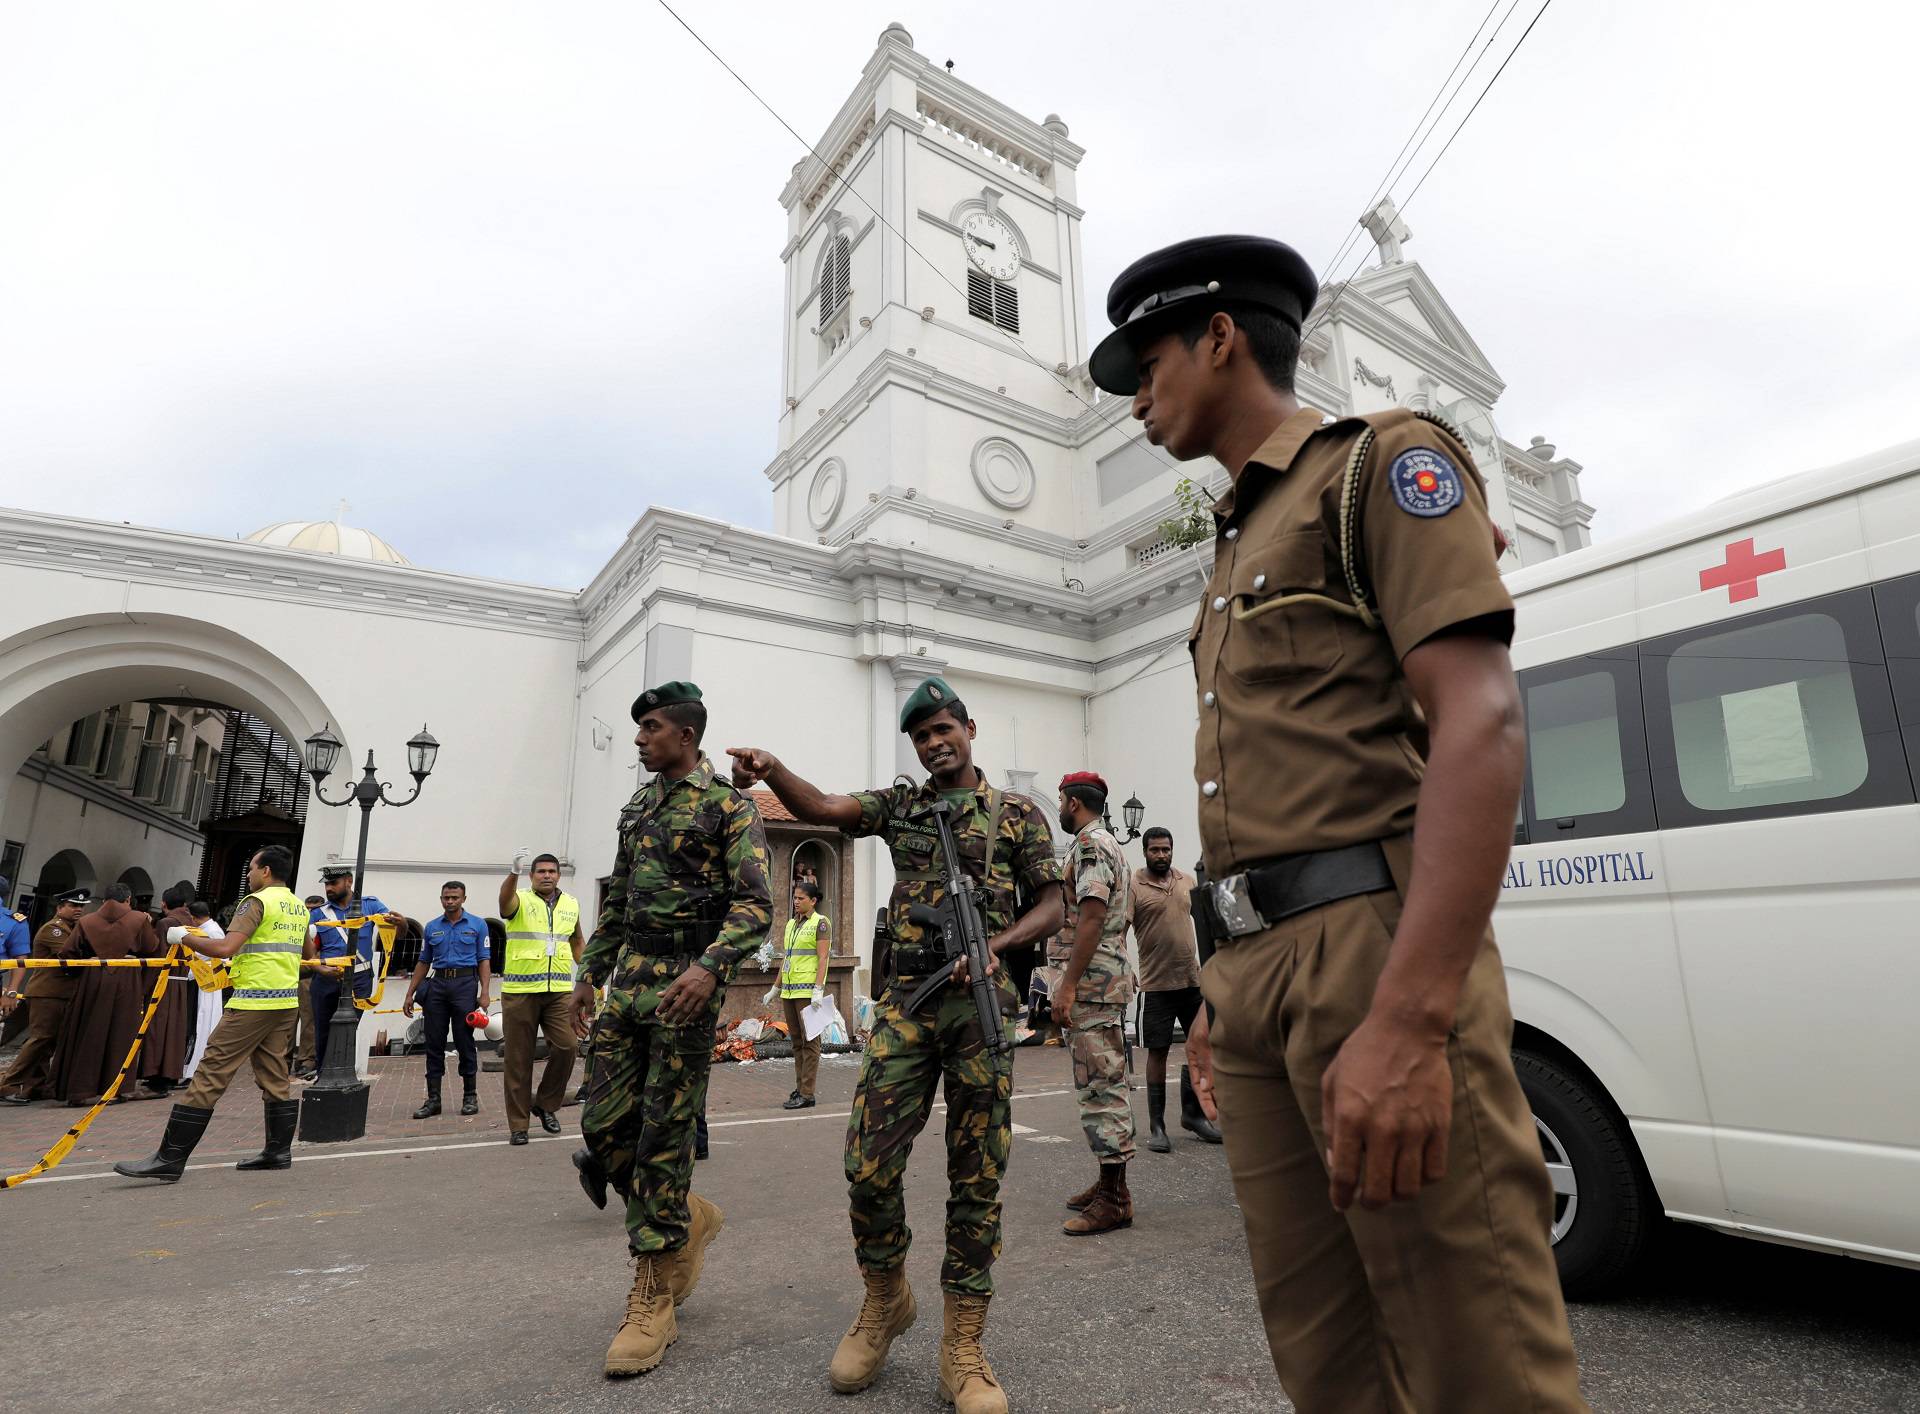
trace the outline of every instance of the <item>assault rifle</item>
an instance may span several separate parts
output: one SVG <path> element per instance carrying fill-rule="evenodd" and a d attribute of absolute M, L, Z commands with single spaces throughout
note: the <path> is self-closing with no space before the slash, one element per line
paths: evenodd
<path fill-rule="evenodd" d="M 952 832 L 950 803 L 938 799 L 931 807 L 938 833 L 945 895 L 938 905 L 913 904 L 908 911 L 908 920 L 924 929 L 938 931 L 947 961 L 909 996 L 902 1007 L 903 1014 L 911 1016 L 949 979 L 961 958 L 967 961 L 969 987 L 978 1012 L 985 1047 L 989 1054 L 1000 1054 L 1012 1049 L 1004 1028 L 997 989 L 989 972 L 990 955 L 985 910 L 985 892 L 964 869 Z"/>

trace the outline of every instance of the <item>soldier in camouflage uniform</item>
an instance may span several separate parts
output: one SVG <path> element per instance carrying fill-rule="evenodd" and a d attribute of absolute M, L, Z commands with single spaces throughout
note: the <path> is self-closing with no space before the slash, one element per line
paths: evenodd
<path fill-rule="evenodd" d="M 1067 774 L 1060 783 L 1059 822 L 1073 837 L 1066 877 L 1069 921 L 1064 935 L 1072 941 L 1050 1002 L 1054 1017 L 1069 1036 L 1082 1125 L 1100 1168 L 1097 1182 L 1066 1201 L 1079 1215 L 1063 1225 L 1067 1236 L 1091 1235 L 1131 1226 L 1133 1211 L 1125 1170 L 1134 1153 L 1134 1127 L 1126 1076 L 1124 1018 L 1135 984 L 1126 949 L 1126 934 L 1131 921 L 1131 870 L 1115 837 L 1104 823 L 1108 786 L 1096 772 Z"/>
<path fill-rule="evenodd" d="M 674 1308 L 697 1283 L 706 1247 L 723 1224 L 720 1209 L 690 1191 L 697 1115 L 703 1112 L 716 1023 L 725 990 L 742 957 L 758 948 L 771 924 L 771 898 L 764 827 L 750 799 L 719 776 L 699 746 L 707 718 L 698 687 L 676 681 L 644 692 L 632 708 L 642 766 L 655 773 L 620 813 L 618 851 L 599 922 L 585 953 L 573 997 L 575 1031 L 584 1036 L 594 1015 L 596 986 L 606 985 L 605 1010 L 598 1022 L 582 1128 L 588 1149 L 574 1159 L 590 1197 L 603 1204 L 607 1184 L 626 1199 L 626 1224 L 637 1271 L 625 1318 L 606 1355 L 607 1375 L 640 1374 L 657 1366 L 678 1333 Z"/>
<path fill-rule="evenodd" d="M 952 830 L 965 869 L 989 891 L 986 922 L 993 954 L 1036 941 L 1060 927 L 1063 911 L 1049 825 L 1032 801 L 995 790 L 971 759 L 975 725 L 947 682 L 930 677 L 908 699 L 900 721 L 931 781 L 848 795 L 825 795 L 758 748 L 734 750 L 736 779 L 765 780 L 798 819 L 885 840 L 896 872 L 888 913 L 894 973 L 877 1015 L 850 1119 L 845 1164 L 856 1253 L 867 1291 L 859 1315 L 832 1357 L 830 1382 L 842 1394 L 866 1389 L 879 1376 L 892 1340 L 913 1323 L 917 1312 L 903 1268 L 909 1245 L 902 1180 L 914 1139 L 925 1126 L 944 1078 L 950 1192 L 941 1280 L 946 1310 L 940 1357 L 939 1391 L 962 1414 L 996 1414 L 1008 1405 L 980 1347 L 1000 1242 L 1000 1187 L 1010 1147 L 1011 1056 L 987 1053 L 963 963 L 950 984 L 912 1015 L 899 1010 L 907 996 L 945 961 L 938 940 L 908 920 L 910 907 L 944 899 L 937 833 L 930 807 L 943 797 L 953 806 Z M 1014 918 L 1015 881 L 1023 883 L 1035 901 L 1027 914 Z M 1012 987 L 1000 973 L 998 985 L 1006 1012 L 1018 1010 Z"/>

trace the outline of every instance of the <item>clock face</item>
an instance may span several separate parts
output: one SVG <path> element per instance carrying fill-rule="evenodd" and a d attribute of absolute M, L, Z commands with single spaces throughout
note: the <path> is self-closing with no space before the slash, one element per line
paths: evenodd
<path fill-rule="evenodd" d="M 976 267 L 997 280 L 1011 281 L 1017 273 L 1021 263 L 1016 237 L 1005 221 L 989 212 L 975 211 L 964 219 L 961 229 L 968 258 Z"/>

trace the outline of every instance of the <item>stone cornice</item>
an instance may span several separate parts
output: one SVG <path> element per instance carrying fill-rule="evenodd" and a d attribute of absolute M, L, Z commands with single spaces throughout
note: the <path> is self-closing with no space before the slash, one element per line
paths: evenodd
<path fill-rule="evenodd" d="M 882 349 L 837 399 L 766 466 L 764 476 L 777 487 L 811 461 L 837 433 L 839 426 L 890 386 L 900 386 L 951 406 L 977 413 L 997 423 L 1062 446 L 1072 446 L 1073 420 L 1041 411 L 1009 395 L 996 393 L 889 349 Z"/>
<path fill-rule="evenodd" d="M 1078 560 L 1083 553 L 1078 542 L 1069 537 L 1031 527 L 1015 520 L 1011 527 L 1003 523 L 1012 517 L 994 516 L 926 496 L 915 489 L 891 484 L 868 494 L 868 503 L 830 538 L 832 544 L 856 542 L 873 523 L 890 511 L 904 512 L 934 524 L 992 538 L 995 542 L 1060 558 L 1063 563 Z"/>
<path fill-rule="evenodd" d="M 47 783 L 57 789 L 144 825 L 200 846 L 205 842 L 201 831 L 181 818 L 140 801 L 84 773 L 35 755 L 20 764 L 18 774 L 27 780 Z"/>
<path fill-rule="evenodd" d="M 1391 296 L 1405 293 L 1433 326 L 1440 341 L 1468 360 L 1478 365 L 1498 382 L 1499 378 L 1487 357 L 1422 267 L 1416 262 L 1403 262 L 1364 270 L 1352 277 L 1350 284 L 1383 306 Z"/>
<path fill-rule="evenodd" d="M 1452 348 L 1385 309 L 1367 291 L 1352 283 L 1323 290 L 1322 311 L 1338 299 L 1332 322 L 1357 329 L 1420 368 L 1492 407 L 1504 389 L 1504 383 L 1490 367 Z"/>
<path fill-rule="evenodd" d="M 103 577 L 283 601 L 473 625 L 553 637 L 578 638 L 581 626 L 575 593 L 420 568 L 342 558 L 175 531 L 0 509 L 0 561 Z"/>
<path fill-rule="evenodd" d="M 638 619 L 629 601 L 640 595 L 644 604 L 669 603 L 842 637 L 908 635 L 981 653 L 1082 670 L 1091 660 L 960 631 L 952 620 L 943 629 L 894 622 L 886 616 L 834 619 L 792 612 L 747 595 L 710 594 L 657 583 L 656 572 L 663 563 L 676 562 L 706 569 L 732 569 L 764 586 L 799 579 L 805 587 L 834 594 L 853 608 L 874 593 L 944 610 L 963 619 L 1039 632 L 1070 642 L 1091 645 L 1165 612 L 1169 605 L 1195 594 L 1206 575 L 1206 555 L 1169 557 L 1127 570 L 1086 593 L 997 568 L 967 563 L 917 547 L 866 540 L 828 548 L 684 513 L 653 509 L 644 515 L 612 562 L 583 594 L 585 620 L 591 626 L 619 609 Z M 1034 534 L 1050 550 L 1065 547 L 1064 540 Z M 589 666 L 611 648 L 605 642 L 589 657 Z M 915 500 L 922 514 L 935 509 Z"/>
<path fill-rule="evenodd" d="M 779 198 L 783 207 L 789 210 L 804 197 L 811 197 L 852 143 L 863 142 L 871 135 L 860 130 L 883 116 L 875 111 L 887 72 L 896 72 L 911 80 L 922 100 L 946 111 L 957 110 L 1030 157 L 1074 168 L 1084 158 L 1085 149 L 941 69 L 890 33 L 884 36 L 863 69 L 861 78 L 812 150 L 830 160 L 810 155 L 797 163 Z"/>
<path fill-rule="evenodd" d="M 946 218 L 921 207 L 916 213 L 921 220 L 957 238 L 962 236 L 961 228 Z M 1056 272 L 1027 257 L 1023 257 L 1021 263 L 1022 272 L 1030 270 L 1037 275 L 1057 284 L 1062 283 L 1062 277 Z"/>

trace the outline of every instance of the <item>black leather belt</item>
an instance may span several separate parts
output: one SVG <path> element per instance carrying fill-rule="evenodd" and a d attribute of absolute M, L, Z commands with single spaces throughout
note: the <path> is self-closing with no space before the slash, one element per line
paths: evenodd
<path fill-rule="evenodd" d="M 478 971 L 477 965 L 464 967 L 436 967 L 432 970 L 430 975 L 435 978 L 453 979 L 476 975 Z"/>
<path fill-rule="evenodd" d="M 1373 841 L 1338 849 L 1284 857 L 1196 889 L 1192 897 L 1196 912 L 1205 906 L 1214 935 L 1221 941 L 1261 932 L 1283 920 L 1339 900 L 1396 887 L 1381 843 Z"/>

